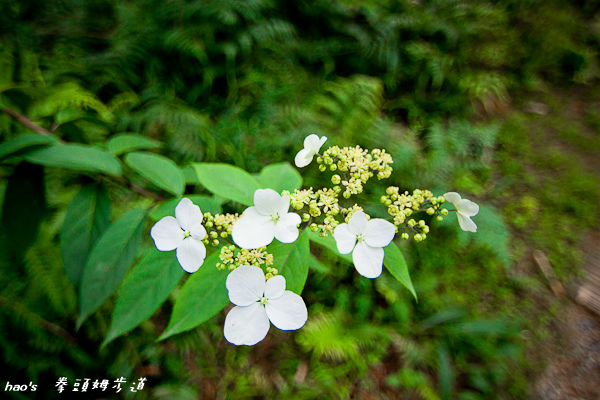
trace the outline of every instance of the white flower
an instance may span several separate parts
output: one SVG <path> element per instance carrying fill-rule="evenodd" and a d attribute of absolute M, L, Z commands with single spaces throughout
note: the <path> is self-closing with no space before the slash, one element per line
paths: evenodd
<path fill-rule="evenodd" d="M 321 147 L 327 139 L 326 135 L 320 138 L 315 134 L 311 134 L 305 138 L 304 143 L 304 149 L 300 150 L 297 154 L 295 158 L 295 162 L 296 166 L 300 168 L 304 167 L 308 165 L 312 162 L 314 155 L 318 153 Z"/>
<path fill-rule="evenodd" d="M 472 221 L 470 217 L 477 215 L 479 211 L 479 206 L 475 203 L 467 199 L 462 199 L 459 193 L 453 192 L 449 192 L 444 194 L 444 198 L 455 206 L 460 227 L 464 231 L 477 232 L 477 225 Z"/>
<path fill-rule="evenodd" d="M 224 337 L 231 343 L 237 345 L 254 345 L 265 338 L 270 328 L 270 322 L 281 330 L 297 330 L 305 324 L 308 315 L 306 306 L 302 297 L 286 289 L 286 282 L 284 276 L 276 275 L 265 282 L 265 275 L 260 267 L 245 265 L 237 268 L 228 275 L 226 283 L 230 301 L 236 305 L 227 315 L 224 326 Z"/>
<path fill-rule="evenodd" d="M 234 225 L 232 231 L 232 237 L 235 243 L 240 247 L 244 249 L 255 249 L 260 247 L 269 245 L 275 238 L 283 243 L 292 243 L 298 238 L 299 234 L 297 226 L 301 223 L 301 219 L 299 215 L 294 213 L 288 213 L 290 203 L 290 199 L 288 195 L 281 196 L 272 189 L 257 189 L 254 194 L 254 206 L 246 209 L 239 220 Z"/>
<path fill-rule="evenodd" d="M 334 236 L 338 250 L 342 254 L 348 254 L 352 251 L 352 257 L 356 270 L 363 276 L 369 278 L 375 278 L 381 275 L 384 256 L 384 252 L 383 248 L 390 244 L 395 235 L 395 226 L 391 223 L 382 219 L 375 219 L 367 220 L 364 212 L 360 211 L 354 213 L 352 217 L 347 224 L 343 223 L 337 226 L 334 231 Z"/>
<path fill-rule="evenodd" d="M 175 209 L 175 218 L 170 216 L 165 217 L 158 221 L 152 228 L 150 233 L 158 250 L 163 251 L 171 251 L 177 248 L 176 256 L 180 264 L 185 271 L 192 273 L 198 270 L 203 263 L 206 256 L 206 250 L 202 241 L 207 235 L 205 228 L 201 225 L 203 218 L 200 208 L 187 198 L 183 198 L 178 204 Z"/>

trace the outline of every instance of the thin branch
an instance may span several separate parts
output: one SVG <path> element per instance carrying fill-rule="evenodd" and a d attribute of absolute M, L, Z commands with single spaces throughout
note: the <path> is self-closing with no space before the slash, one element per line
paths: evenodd
<path fill-rule="evenodd" d="M 39 134 L 52 136 L 52 132 L 41 126 L 35 123 L 35 122 L 21 114 L 9 108 L 1 107 L 0 110 L 28 128 Z"/>

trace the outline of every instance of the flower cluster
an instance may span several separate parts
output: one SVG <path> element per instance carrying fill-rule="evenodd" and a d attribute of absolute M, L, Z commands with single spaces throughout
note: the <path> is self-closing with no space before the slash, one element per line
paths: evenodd
<path fill-rule="evenodd" d="M 393 162 L 391 155 L 385 152 L 385 150 L 375 149 L 370 152 L 361 148 L 360 146 L 339 148 L 338 146 L 332 146 L 324 152 L 323 157 L 316 160 L 320 164 L 319 168 L 322 172 L 329 168 L 332 171 L 339 171 L 342 176 L 336 174 L 332 177 L 332 181 L 334 188 L 337 192 L 343 192 L 343 197 L 348 198 L 352 195 L 363 193 L 363 187 L 371 177 L 375 176 L 379 179 L 387 178 L 391 176 L 392 170 L 390 166 Z"/>
<path fill-rule="evenodd" d="M 221 262 L 217 264 L 217 268 L 221 270 L 228 269 L 233 270 L 242 265 L 251 265 L 259 267 L 263 264 L 267 266 L 273 265 L 273 254 L 269 254 L 264 246 L 257 249 L 241 249 L 236 252 L 236 246 L 231 245 L 229 246 L 224 246 L 221 248 L 219 257 Z M 277 275 L 277 269 L 273 274 L 273 275 Z"/>
<path fill-rule="evenodd" d="M 269 254 L 266 247 L 276 239 L 283 243 L 294 243 L 302 231 L 307 228 L 323 237 L 332 234 L 340 254 L 352 254 L 352 260 L 358 273 L 366 278 L 377 278 L 382 272 L 385 253 L 384 248 L 390 244 L 398 231 L 403 239 L 409 239 L 411 232 L 416 242 L 424 240 L 431 229 L 424 220 L 413 219 L 414 213 L 423 212 L 441 221 L 451 210 L 456 212 L 461 230 L 475 232 L 478 226 L 470 219 L 480 211 L 478 205 L 454 192 L 449 192 L 437 197 L 428 190 L 401 191 L 395 186 L 389 186 L 380 201 L 388 207 L 392 222 L 378 218 L 370 218 L 358 204 L 343 207 L 344 199 L 363 192 L 366 182 L 375 175 L 379 179 L 389 178 L 391 171 L 392 157 L 383 150 L 375 149 L 370 152 L 359 147 L 330 147 L 322 155 L 318 152 L 328 138 L 309 135 L 295 158 L 296 165 L 301 168 L 309 165 L 316 156 L 320 171 L 330 170 L 340 172 L 332 177 L 333 188 L 296 190 L 292 193 L 284 191 L 280 194 L 271 189 L 259 189 L 255 191 L 252 205 L 241 214 L 202 214 L 199 207 L 184 197 L 175 208 L 175 217 L 164 217 L 154 225 L 150 233 L 159 251 L 176 250 L 176 256 L 183 269 L 191 273 L 199 269 L 206 256 L 205 244 L 219 245 L 219 238 L 236 244 L 221 247 L 217 269 L 230 271 L 226 281 L 226 286 L 230 300 L 235 306 L 227 315 L 224 328 L 225 339 L 236 345 L 253 345 L 264 339 L 272 323 L 281 330 L 295 330 L 303 326 L 307 319 L 307 308 L 300 296 L 286 289 L 286 280 L 274 266 L 273 254 Z M 446 201 L 454 205 L 456 209 L 450 210 L 441 207 Z"/>

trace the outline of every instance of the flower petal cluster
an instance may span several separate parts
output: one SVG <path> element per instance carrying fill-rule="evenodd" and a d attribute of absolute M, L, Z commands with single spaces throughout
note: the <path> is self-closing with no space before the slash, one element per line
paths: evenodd
<path fill-rule="evenodd" d="M 383 248 L 390 244 L 395 235 L 395 226 L 391 223 L 382 219 L 374 219 L 368 221 L 363 211 L 357 211 L 347 223 L 342 223 L 335 228 L 333 236 L 334 236 L 338 250 L 342 254 L 348 254 L 352 252 L 352 256 L 355 267 L 362 276 L 369 278 L 375 278 L 381 275 L 384 256 L 384 252 Z"/>
<path fill-rule="evenodd" d="M 327 139 L 326 135 L 320 138 L 315 134 L 311 134 L 305 138 L 304 143 L 304 149 L 300 150 L 297 154 L 295 158 L 295 162 L 296 166 L 300 168 L 304 167 L 308 165 L 313 161 L 314 155 L 318 153 L 320 149 Z"/>
<path fill-rule="evenodd" d="M 275 238 L 283 243 L 293 243 L 299 236 L 298 226 L 301 222 L 301 217 L 297 214 L 288 212 L 290 205 L 290 197 L 287 195 L 282 196 L 271 189 L 257 189 L 254 194 L 254 206 L 247 208 L 244 212 L 239 220 L 237 220 L 232 229 L 232 238 L 237 245 L 243 249 L 254 249 L 269 245 Z"/>
<path fill-rule="evenodd" d="M 158 250 L 163 251 L 171 251 L 176 249 L 176 256 L 180 264 L 185 271 L 192 273 L 198 270 L 203 263 L 206 256 L 206 248 L 202 241 L 207 235 L 206 231 L 202 223 L 203 219 L 203 215 L 199 207 L 193 204 L 191 200 L 187 198 L 183 198 L 178 204 L 175 209 L 175 218 L 171 216 L 164 217 L 153 226 L 150 233 Z"/>
<path fill-rule="evenodd" d="M 470 200 L 461 198 L 461 195 L 455 192 L 448 192 L 443 195 L 445 199 L 454 205 L 456 209 L 460 228 L 464 231 L 477 232 L 477 226 L 471 219 L 471 217 L 477 215 L 479 211 L 479 206 L 475 203 Z"/>
<path fill-rule="evenodd" d="M 245 265 L 239 267 L 230 273 L 226 281 L 226 285 L 230 301 L 236 305 L 227 315 L 224 326 L 224 336 L 231 344 L 252 346 L 266 338 L 271 323 L 281 330 L 296 330 L 302 327 L 307 320 L 308 315 L 306 306 L 302 297 L 286 289 L 286 282 L 283 276 L 278 275 L 266 280 L 264 273 L 260 267 Z"/>

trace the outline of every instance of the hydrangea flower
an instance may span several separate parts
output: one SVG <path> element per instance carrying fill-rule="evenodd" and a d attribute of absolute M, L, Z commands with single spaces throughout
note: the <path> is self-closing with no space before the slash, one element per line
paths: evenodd
<path fill-rule="evenodd" d="M 314 155 L 318 153 L 320 149 L 327 139 L 326 135 L 320 138 L 315 134 L 311 134 L 305 138 L 304 143 L 304 149 L 300 150 L 297 154 L 295 158 L 295 163 L 298 168 L 304 167 L 308 165 L 313 161 Z"/>
<path fill-rule="evenodd" d="M 467 199 L 462 199 L 460 194 L 453 192 L 449 192 L 444 194 L 444 198 L 455 206 L 460 227 L 464 231 L 477 232 L 477 225 L 472 221 L 470 217 L 477 215 L 479 211 L 479 206 L 475 203 Z"/>
<path fill-rule="evenodd" d="M 192 273 L 198 270 L 203 263 L 206 256 L 206 249 L 202 241 L 207 235 L 205 228 L 202 225 L 203 215 L 199 207 L 193 204 L 191 200 L 187 198 L 183 198 L 177 205 L 175 209 L 175 218 L 171 216 L 164 217 L 153 226 L 150 233 L 158 250 L 163 251 L 171 251 L 176 249 L 176 256 L 180 264 L 185 271 Z"/>
<path fill-rule="evenodd" d="M 369 278 L 376 278 L 381 274 L 384 257 L 384 252 L 383 248 L 390 244 L 395 235 L 395 226 L 391 223 L 382 219 L 375 219 L 367 220 L 363 211 L 357 211 L 353 215 L 349 222 L 340 224 L 334 230 L 334 236 L 338 250 L 342 254 L 348 254 L 352 251 L 352 257 L 356 270 L 363 276 Z"/>
<path fill-rule="evenodd" d="M 239 220 L 237 220 L 232 229 L 232 237 L 234 241 L 240 248 L 247 249 L 255 249 L 260 247 L 269 245 L 275 238 L 283 243 L 293 243 L 299 236 L 298 226 L 301 222 L 300 215 L 293 213 L 288 213 L 291 198 L 287 195 L 282 196 L 271 189 L 257 189 L 254 194 L 254 206 L 247 208 L 244 212 Z"/>
<path fill-rule="evenodd" d="M 281 330 L 297 330 L 305 324 L 308 315 L 306 306 L 302 297 L 286 289 L 286 282 L 283 276 L 277 275 L 265 281 L 265 275 L 261 268 L 255 266 L 245 265 L 237 268 L 228 275 L 226 285 L 230 301 L 236 305 L 226 316 L 224 327 L 224 336 L 231 344 L 252 346 L 266 338 L 271 323 Z"/>

